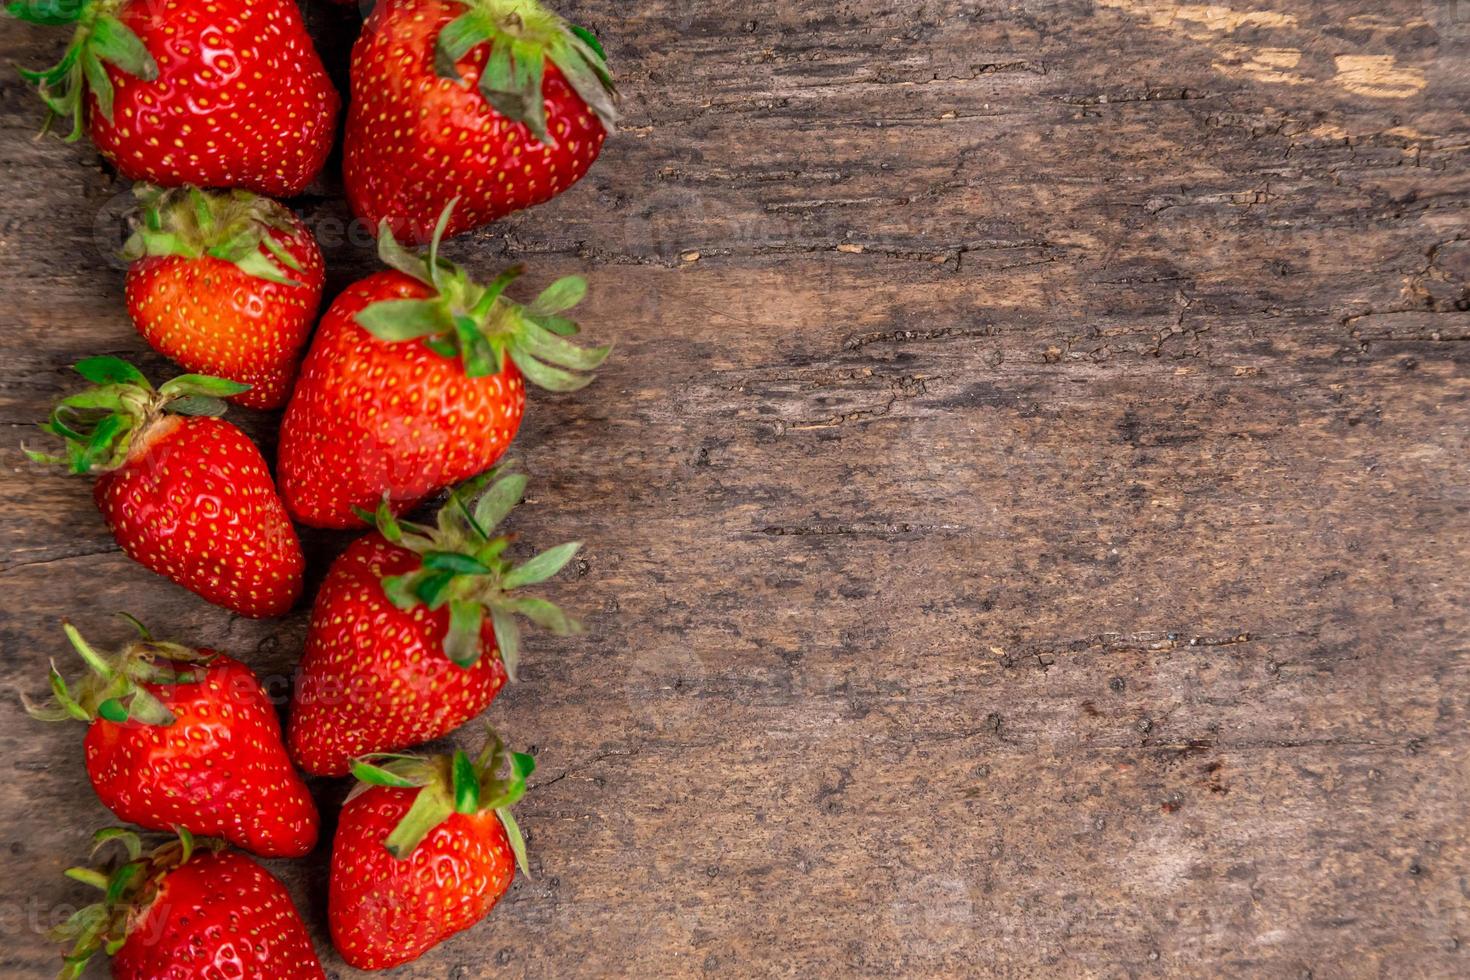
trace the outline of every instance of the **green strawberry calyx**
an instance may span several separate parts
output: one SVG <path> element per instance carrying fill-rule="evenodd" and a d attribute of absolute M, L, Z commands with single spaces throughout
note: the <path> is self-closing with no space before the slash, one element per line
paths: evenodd
<path fill-rule="evenodd" d="M 114 654 L 103 654 L 90 645 L 69 621 L 62 624 L 66 637 L 91 670 L 79 681 L 69 684 L 53 662 L 49 674 L 53 697 L 50 703 L 38 706 L 23 696 L 26 711 L 34 718 L 45 721 L 77 720 L 91 722 L 100 718 L 117 724 L 172 725 L 176 716 L 144 686 L 199 683 L 215 655 L 170 642 L 156 641 L 137 620 L 127 617 L 139 631 L 141 637 Z"/>
<path fill-rule="evenodd" d="M 118 952 L 158 895 L 164 878 L 201 851 L 218 852 L 226 846 L 222 840 L 206 839 L 197 841 L 184 827 L 177 828 L 177 839 L 165 843 L 145 854 L 139 834 L 122 828 L 114 827 L 100 830 L 94 835 L 93 855 L 110 843 L 117 843 L 125 849 L 126 861 L 113 860 L 100 867 L 73 867 L 64 872 L 67 877 L 100 890 L 105 894 L 101 901 L 81 908 L 49 934 L 53 941 L 70 944 L 70 951 L 65 954 L 59 980 L 75 980 L 83 974 L 92 958 L 101 951 L 110 956 Z"/>
<path fill-rule="evenodd" d="M 222 399 L 249 390 L 249 385 L 204 375 L 180 375 L 156 389 L 136 367 L 116 357 L 102 356 L 80 360 L 73 368 L 94 386 L 59 401 L 47 422 L 38 426 L 45 432 L 63 439 L 67 453 L 63 456 L 23 449 L 32 461 L 50 464 L 65 464 L 76 474 L 97 474 L 117 469 L 125 463 L 136 440 L 165 414 L 219 416 L 227 409 Z"/>
<path fill-rule="evenodd" d="M 493 810 L 503 825 L 521 871 L 529 874 L 524 839 L 510 809 L 526 792 L 526 781 L 536 767 L 532 755 L 507 751 L 499 735 L 487 726 L 486 744 L 476 757 L 458 749 L 451 754 L 427 756 L 387 753 L 368 755 L 353 761 L 352 773 L 360 782 L 348 800 L 374 787 L 420 789 L 410 808 L 383 843 L 396 858 L 405 860 L 429 833 L 454 814 L 474 815 Z"/>
<path fill-rule="evenodd" d="M 47 126 L 56 118 L 71 118 L 73 127 L 66 141 L 77 141 L 83 132 L 85 94 L 90 89 L 99 110 L 110 122 L 113 118 L 114 87 L 106 65 L 150 83 L 159 77 L 159 66 L 139 37 L 116 16 L 126 0 L 6 0 L 5 9 L 12 16 L 31 23 L 52 26 L 75 25 L 74 36 L 60 63 L 43 71 L 20 70 L 22 77 L 37 88 L 49 111 Z"/>
<path fill-rule="evenodd" d="M 430 288 L 435 293 L 427 298 L 383 300 L 369 305 L 356 314 L 356 322 L 375 337 L 388 343 L 420 340 L 438 355 L 461 358 L 466 376 L 482 377 L 502 372 L 508 357 L 529 381 L 548 390 L 566 392 L 578 390 L 593 381 L 592 371 L 606 359 L 612 347 L 583 348 L 564 338 L 580 332 L 577 323 L 562 314 L 580 302 L 587 290 L 585 279 L 567 276 L 552 283 L 528 306 L 506 299 L 503 292 L 524 271 L 516 266 L 485 286 L 473 282 L 462 268 L 439 256 L 439 246 L 457 198 L 441 214 L 427 254 L 420 256 L 399 245 L 385 220 L 380 226 L 379 255 L 384 263 Z"/>
<path fill-rule="evenodd" d="M 616 102 L 618 95 L 600 43 L 588 30 L 571 24 L 535 0 L 458 0 L 468 9 L 439 32 L 434 49 L 435 71 L 441 77 L 469 88 L 470 81 L 461 75 L 458 63 L 480 44 L 492 45 L 477 85 L 480 93 L 496 112 L 525 125 L 542 144 L 557 146 L 555 136 L 547 131 L 542 83 L 547 60 L 556 65 L 574 91 L 610 132 L 617 120 Z"/>
<path fill-rule="evenodd" d="M 562 636 L 581 631 L 581 625 L 548 600 L 518 593 L 522 587 L 542 583 L 560 572 L 580 549 L 580 541 L 561 544 L 516 565 L 505 553 L 513 538 L 491 533 L 523 498 L 527 477 L 511 471 L 515 463 L 505 463 L 457 488 L 438 512 L 435 528 L 403 521 L 393 516 L 386 499 L 375 514 L 361 513 L 390 543 L 420 555 L 421 567 L 405 574 L 383 577 L 382 584 L 386 596 L 397 607 L 406 611 L 422 604 L 432 610 L 449 607 L 449 623 L 442 645 L 447 657 L 462 668 L 474 665 L 482 654 L 481 630 L 485 615 L 490 615 L 497 649 L 508 676 L 515 680 L 520 644 L 519 616 Z"/>
<path fill-rule="evenodd" d="M 132 219 L 133 232 L 123 247 L 123 257 L 131 262 L 146 257 L 176 256 L 188 259 L 213 258 L 232 263 L 248 275 L 283 285 L 302 286 L 290 274 L 302 268 L 281 241 L 295 232 L 291 212 L 272 199 L 243 190 L 212 192 L 193 187 L 165 189 L 143 183 L 133 186 L 139 204 Z"/>

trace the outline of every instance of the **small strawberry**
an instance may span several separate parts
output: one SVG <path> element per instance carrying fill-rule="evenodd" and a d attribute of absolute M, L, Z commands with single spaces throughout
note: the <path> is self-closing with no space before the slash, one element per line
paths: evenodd
<path fill-rule="evenodd" d="M 248 3 L 220 3 L 208 0 L 9 0 L 5 8 L 15 17 L 38 24 L 76 24 L 73 39 L 62 61 L 50 70 L 22 74 L 37 87 L 53 116 L 73 119 L 69 141 L 79 138 L 87 120 L 95 147 L 127 178 L 169 186 L 239 187 L 278 197 L 300 194 L 322 169 L 332 144 L 340 101 L 308 36 L 295 0 L 252 0 Z"/>
<path fill-rule="evenodd" d="M 166 191 L 146 185 L 136 186 L 141 208 L 123 255 L 132 262 L 127 273 L 127 299 L 130 316 L 141 334 L 155 349 L 191 370 L 251 385 L 249 390 L 230 399 L 251 408 L 274 409 L 286 403 L 300 351 L 306 344 L 319 307 L 325 277 L 323 257 L 312 234 L 296 215 L 272 200 L 244 191 L 209 193 L 194 188 Z"/>
<path fill-rule="evenodd" d="M 397 757 L 385 761 L 361 760 L 352 769 L 363 783 L 342 809 L 333 847 L 328 898 L 328 921 L 334 945 L 348 964 L 360 969 L 384 969 L 412 961 L 434 946 L 482 920 L 511 886 L 517 864 L 526 872 L 524 841 L 509 809 L 523 794 L 535 761 L 529 755 L 507 752 L 493 731 L 483 751 L 473 760 L 463 751 L 433 758 Z"/>
<path fill-rule="evenodd" d="M 515 593 L 516 589 L 548 580 L 569 562 L 581 545 L 568 542 L 515 566 L 504 554 L 511 538 L 489 534 L 520 500 L 526 484 L 524 476 L 491 473 L 457 490 L 440 510 L 436 528 L 396 521 L 385 505 L 377 513 L 378 531 L 356 540 L 332 566 L 315 600 L 294 694 L 287 735 L 292 756 L 308 773 L 343 776 L 355 756 L 410 747 L 445 735 L 484 711 L 515 671 L 519 655 L 518 615 L 561 635 L 581 628 L 548 601 Z"/>
<path fill-rule="evenodd" d="M 220 398 L 243 393 L 248 386 L 202 375 L 181 375 L 156 390 L 134 366 L 111 356 L 79 361 L 75 370 L 97 386 L 60 401 L 42 429 L 66 440 L 65 457 L 26 451 L 35 462 L 66 463 L 74 473 L 96 476 L 94 498 L 118 544 L 129 557 L 219 605 L 253 618 L 286 613 L 301 594 L 304 562 L 299 543 L 259 450 L 240 429 L 216 417 L 226 408 Z"/>
<path fill-rule="evenodd" d="M 90 723 L 85 740 L 86 768 L 100 800 L 121 819 L 154 831 L 181 827 L 198 834 L 221 837 L 239 847 L 266 857 L 300 857 L 312 850 L 320 823 L 314 802 L 288 759 L 274 708 L 254 674 L 245 665 L 222 654 L 154 640 L 140 625 L 141 638 L 112 657 L 97 652 L 68 622 L 63 630 L 92 670 L 73 690 L 53 665 L 50 677 L 55 703 L 42 709 L 26 705 L 33 716 L 47 721 L 80 720 Z"/>
<path fill-rule="evenodd" d="M 396 514 L 410 508 L 425 497 L 486 470 L 502 456 L 518 432 L 525 406 L 525 380 L 554 391 L 573 391 L 585 385 L 610 348 L 582 349 L 564 338 L 579 328 L 561 313 L 578 303 L 587 289 L 584 280 L 572 276 L 555 281 L 528 307 L 513 302 L 501 295 L 521 270 L 510 270 L 485 287 L 472 282 L 463 270 L 438 256 L 438 243 L 451 211 L 445 210 L 427 257 L 418 257 L 400 247 L 384 224 L 380 240 L 380 257 L 396 271 L 378 273 L 345 289 L 324 316 L 304 362 L 282 424 L 278 464 L 282 496 L 291 515 L 308 526 L 338 528 L 361 525 L 356 508 L 374 508 L 387 495 Z"/>
<path fill-rule="evenodd" d="M 78 979 L 99 951 L 112 955 L 111 974 L 117 980 L 183 980 L 187 978 L 230 978 L 234 980 L 323 980 L 324 975 L 304 924 L 284 886 L 256 862 L 214 840 L 196 841 L 188 831 L 179 830 L 179 839 L 144 854 L 139 836 L 118 827 L 97 832 L 94 851 L 114 841 L 126 848 L 127 861 L 98 868 L 71 868 L 66 876 L 104 891 L 103 901 L 78 910 L 51 937 L 70 946 L 60 980 Z"/>
<path fill-rule="evenodd" d="M 553 198 L 583 177 L 595 160 L 615 120 L 615 89 L 600 45 L 590 33 L 568 23 L 533 0 L 381 0 L 373 10 L 352 52 L 351 96 L 344 142 L 344 176 L 349 200 L 357 216 L 376 225 L 386 219 L 399 235 L 416 242 L 426 241 L 438 214 L 456 197 L 462 202 L 447 232 L 451 236 Z"/>

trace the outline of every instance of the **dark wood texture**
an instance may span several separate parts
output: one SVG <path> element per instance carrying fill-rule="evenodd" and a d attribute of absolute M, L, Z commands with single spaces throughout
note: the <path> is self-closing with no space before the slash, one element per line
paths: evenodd
<path fill-rule="evenodd" d="M 452 256 L 482 271 L 525 260 L 535 283 L 581 271 L 595 284 L 584 321 L 619 348 L 596 385 L 572 397 L 538 397 L 518 446 L 535 482 L 517 527 L 527 541 L 587 540 L 586 559 L 551 591 L 587 616 L 587 636 L 529 642 L 523 679 L 488 715 L 540 759 L 523 813 L 535 864 L 486 923 L 395 976 L 1088 976 L 1445 977 L 1470 974 L 1470 612 L 1470 313 L 1470 10 L 1463 0 L 1256 0 L 1230 8 L 1148 0 L 583 1 L 563 5 L 604 37 L 626 93 L 626 123 L 588 179 L 558 201 L 452 244 Z M 67 659 L 57 620 L 68 615 L 99 640 L 123 638 L 109 611 L 124 607 L 165 631 L 244 656 L 281 690 L 303 641 L 305 613 L 265 624 L 229 617 L 120 557 L 80 482 L 27 465 L 16 448 L 86 354 L 143 354 L 121 303 L 112 218 L 124 190 L 87 146 L 33 140 L 39 107 L 7 69 L 0 90 L 3 490 L 0 639 L 9 677 L 39 695 L 48 658 Z M 2 718 L 0 973 L 43 977 L 56 961 L 38 929 L 87 893 L 59 876 L 106 817 L 83 778 L 78 727 L 32 724 L 11 700 Z M 301 204 L 326 241 L 335 289 L 375 266 L 370 247 L 346 240 L 337 178 Z M 332 975 L 351 976 L 324 943 L 325 845 L 311 861 L 276 865 L 306 910 Z M 0 61 L 36 65 L 60 52 L 56 34 L 6 23 Z M 354 17 L 317 8 L 312 21 L 338 69 Z M 316 577 L 348 538 L 309 534 Z M 269 448 L 274 418 L 247 422 Z M 328 813 L 345 790 L 321 785 Z"/>

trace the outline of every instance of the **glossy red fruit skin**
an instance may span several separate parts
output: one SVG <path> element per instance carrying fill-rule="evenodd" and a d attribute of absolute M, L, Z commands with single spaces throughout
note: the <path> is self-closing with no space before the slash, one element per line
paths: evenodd
<path fill-rule="evenodd" d="M 141 564 L 221 606 L 252 618 L 278 616 L 290 610 L 302 592 L 304 561 L 298 540 L 259 450 L 240 429 L 218 418 L 164 416 L 138 435 L 122 468 L 100 475 L 94 489 L 95 502 L 124 552 Z"/>
<path fill-rule="evenodd" d="M 300 194 L 320 172 L 331 148 L 340 101 L 309 38 L 295 0 L 252 0 L 248 3 L 220 3 L 215 0 L 127 0 L 117 15 L 142 41 L 158 64 L 159 78 L 148 82 L 106 65 L 115 92 L 112 122 L 99 111 L 94 96 L 88 96 L 90 133 L 95 146 L 126 177 L 166 186 L 241 187 L 279 198 Z"/>
<path fill-rule="evenodd" d="M 218 837 L 263 857 L 302 857 L 315 846 L 319 829 L 318 811 L 305 785 L 292 766 L 284 746 L 275 710 L 254 674 L 243 663 L 219 654 L 208 665 L 185 668 L 206 672 L 200 682 L 143 685 L 176 716 L 168 727 L 94 719 L 85 740 L 86 768 L 100 800 L 120 818 L 148 830 L 169 831 L 180 826 L 199 836 Z"/>
<path fill-rule="evenodd" d="M 488 616 L 481 631 L 482 654 L 473 666 L 461 667 L 450 661 L 441 648 L 450 621 L 447 607 L 434 612 L 421 605 L 407 611 L 396 608 L 383 593 L 382 576 L 402 574 L 420 567 L 420 556 L 391 544 L 375 531 L 355 541 L 332 566 L 314 602 L 305 649 L 298 672 L 288 730 L 290 754 L 309 773 L 337 776 L 348 774 L 351 760 L 366 753 L 400 750 L 444 736 L 484 711 L 508 680 Z"/>
<path fill-rule="evenodd" d="M 148 256 L 131 263 L 126 276 L 126 296 L 130 317 L 149 345 L 190 371 L 250 384 L 252 389 L 228 400 L 255 409 L 277 409 L 287 401 L 300 353 L 310 335 L 320 304 L 325 277 L 324 259 L 314 237 L 302 222 L 293 216 L 291 233 L 269 232 L 301 268 L 285 271 L 300 285 L 286 285 L 252 276 L 230 262 L 212 257 Z"/>
<path fill-rule="evenodd" d="M 386 839 L 411 806 L 418 790 L 373 786 L 344 805 L 334 840 L 328 899 L 328 919 L 334 946 L 348 964 L 359 969 L 384 969 L 412 961 L 445 939 L 472 926 L 485 917 L 512 884 L 516 863 L 504 828 L 494 810 L 471 815 L 455 813 L 431 831 L 406 859 L 397 859 L 385 846 Z"/>
<path fill-rule="evenodd" d="M 489 469 L 506 451 L 520 427 L 526 400 L 524 379 L 508 356 L 500 373 L 478 378 L 466 377 L 461 360 L 435 353 L 419 340 L 392 342 L 377 339 L 355 322 L 356 313 L 377 300 L 429 297 L 429 288 L 402 273 L 391 271 L 374 274 L 343 291 L 323 317 L 301 370 L 281 427 L 278 467 L 281 494 L 290 515 L 303 524 L 329 529 L 362 526 L 352 507 L 373 511 L 386 493 L 399 514 L 430 494 Z"/>
<path fill-rule="evenodd" d="M 194 980 L 198 978 L 229 978 L 233 980 L 323 980 L 324 974 L 299 914 L 284 886 L 261 866 L 238 852 L 199 853 L 164 877 L 156 897 L 131 930 L 110 964 L 114 980 Z"/>
<path fill-rule="evenodd" d="M 513 121 L 493 109 L 476 88 L 492 47 L 487 42 L 471 50 L 457 65 L 467 86 L 438 76 L 434 62 L 435 42 L 442 28 L 465 11 L 465 5 L 451 0 L 381 0 L 368 18 L 352 53 L 351 93 L 344 143 L 344 176 L 348 198 L 355 215 L 376 227 L 386 217 L 401 242 L 427 242 L 444 207 L 459 198 L 445 235 L 452 236 L 555 197 L 582 178 L 599 155 L 607 134 L 602 123 L 550 61 L 545 62 L 543 84 L 547 132 L 558 144 L 554 147 L 540 143 L 523 123 Z"/>

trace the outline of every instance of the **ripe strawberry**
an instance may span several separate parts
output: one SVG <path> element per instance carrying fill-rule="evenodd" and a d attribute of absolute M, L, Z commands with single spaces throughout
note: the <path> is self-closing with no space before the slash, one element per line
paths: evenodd
<path fill-rule="evenodd" d="M 586 175 L 615 120 L 615 90 L 600 46 L 589 32 L 569 24 L 534 0 L 382 0 L 369 16 L 351 57 L 351 95 L 344 144 L 344 174 L 349 201 L 357 216 L 376 225 L 386 219 L 397 234 L 417 242 L 426 241 L 437 216 L 456 197 L 462 202 L 447 232 L 451 236 L 554 197 Z"/>
<path fill-rule="evenodd" d="M 73 691 L 53 665 L 50 677 L 55 703 L 42 709 L 26 705 L 34 717 L 52 721 L 76 719 L 90 723 L 85 742 L 86 768 L 100 800 L 121 819 L 154 831 L 181 827 L 198 834 L 218 836 L 242 848 L 266 857 L 301 857 L 315 846 L 320 821 L 313 800 L 288 759 L 273 706 L 253 673 L 245 665 L 222 654 L 154 640 L 140 625 L 141 638 L 112 657 L 97 652 L 67 623 L 64 632 L 92 670 Z"/>
<path fill-rule="evenodd" d="M 107 869 L 71 868 L 66 876 L 105 891 L 104 901 L 81 909 L 53 932 L 53 939 L 72 944 L 59 977 L 76 980 L 99 951 L 112 955 L 111 973 L 115 980 L 163 980 L 169 978 L 233 978 L 237 980 L 323 980 L 324 975 L 304 925 L 285 887 L 256 862 L 237 852 L 223 851 L 223 841 L 196 840 L 186 831 L 179 831 L 179 839 L 144 855 L 138 835 L 116 827 L 95 834 L 97 849 L 113 840 L 126 847 L 128 860 Z"/>
<path fill-rule="evenodd" d="M 555 391 L 573 391 L 593 380 L 587 373 L 603 361 L 611 348 L 583 349 L 563 338 L 578 331 L 576 323 L 558 314 L 579 302 L 587 289 L 584 280 L 573 276 L 555 281 L 527 308 L 501 295 L 521 270 L 508 271 L 485 288 L 470 281 L 464 270 L 437 256 L 438 241 L 450 213 L 446 209 L 426 259 L 402 250 L 385 225 L 379 242 L 382 260 L 396 270 L 375 274 L 343 291 L 323 318 L 302 367 L 282 425 L 278 463 L 282 496 L 291 515 L 308 526 L 343 528 L 363 523 L 353 508 L 374 508 L 387 495 L 396 514 L 408 509 L 428 495 L 486 470 L 503 455 L 519 429 L 525 405 L 525 380 Z"/>
<path fill-rule="evenodd" d="M 526 481 L 522 475 L 503 476 L 484 490 L 496 472 L 461 487 L 440 510 L 436 528 L 397 522 L 385 505 L 377 513 L 378 530 L 359 539 L 333 564 L 314 602 L 306 646 L 299 668 L 287 738 L 292 756 L 308 773 L 345 775 L 354 756 L 411 747 L 447 734 L 485 710 L 515 670 L 519 654 L 517 614 L 561 635 L 581 627 L 547 601 L 517 594 L 513 590 L 550 579 L 577 553 L 579 543 L 565 543 L 516 566 L 503 555 L 511 538 L 488 534 L 521 499 Z"/>
<path fill-rule="evenodd" d="M 512 884 L 517 864 L 526 871 L 525 842 L 508 808 L 524 795 L 526 779 L 535 768 L 532 756 L 507 752 L 493 731 L 483 751 L 473 760 L 464 751 L 432 758 L 397 757 L 378 765 L 363 759 L 352 769 L 363 783 L 342 809 L 333 847 L 327 913 L 333 943 L 348 965 L 361 969 L 383 969 L 412 961 L 437 944 L 483 919 Z"/>
<path fill-rule="evenodd" d="M 325 277 L 323 257 L 312 234 L 294 214 L 272 200 L 243 191 L 208 193 L 194 189 L 166 191 L 146 185 L 136 186 L 142 207 L 123 255 L 133 261 L 127 273 L 127 303 L 134 324 L 149 344 L 187 369 L 251 385 L 249 390 L 230 399 L 251 408 L 274 409 L 286 403 L 300 350 L 306 345 L 319 306 Z"/>
<path fill-rule="evenodd" d="M 33 461 L 68 464 L 73 473 L 95 475 L 94 498 L 117 542 L 131 558 L 219 605 L 250 617 L 278 616 L 289 610 L 301 594 L 304 562 L 299 543 L 258 448 L 238 428 L 214 416 L 225 411 L 219 397 L 241 394 L 248 386 L 202 375 L 183 375 L 155 390 L 135 367 L 114 357 L 95 357 L 78 362 L 75 369 L 97 387 L 61 400 L 42 429 L 66 440 L 66 457 L 26 451 Z"/>
<path fill-rule="evenodd" d="M 74 38 L 61 63 L 46 71 L 22 73 L 37 87 L 53 116 L 73 119 L 69 141 L 80 138 L 85 114 L 95 146 L 126 178 L 170 186 L 240 187 L 279 197 L 300 194 L 321 170 L 331 146 L 340 102 L 310 41 L 295 0 L 264 0 L 223 4 L 209 0 L 10 0 L 6 9 L 16 17 L 38 24 L 76 24 Z"/>

